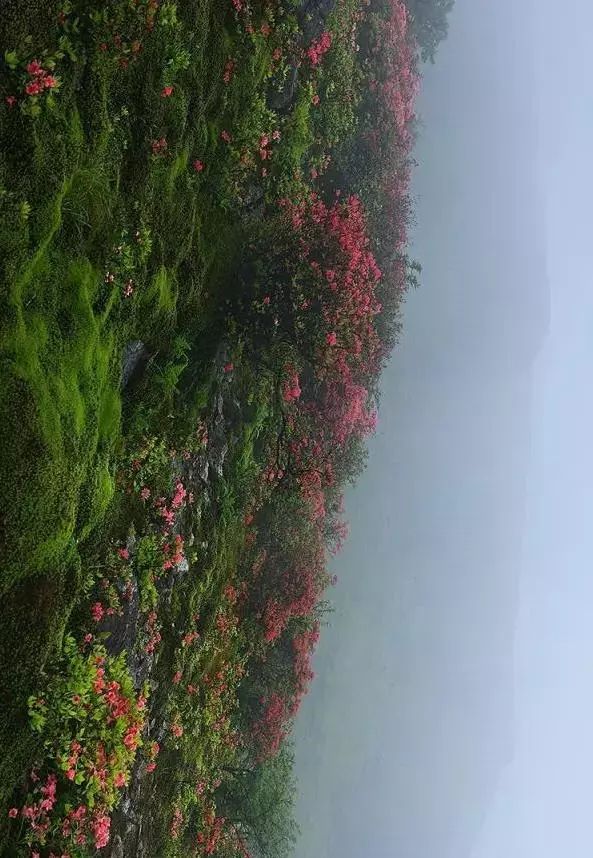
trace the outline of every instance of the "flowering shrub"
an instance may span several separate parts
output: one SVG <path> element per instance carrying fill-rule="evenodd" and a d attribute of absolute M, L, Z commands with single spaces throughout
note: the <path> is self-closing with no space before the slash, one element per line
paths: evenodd
<path fill-rule="evenodd" d="M 54 73 L 58 62 L 63 58 L 64 54 L 60 51 L 50 56 L 44 56 L 42 61 L 36 58 L 28 59 L 21 58 L 16 51 L 6 51 L 4 57 L 5 62 L 12 73 L 12 92 L 5 96 L 5 102 L 10 109 L 20 103 L 21 110 L 25 113 L 34 116 L 38 115 L 45 99 L 59 89 L 61 81 Z"/>
<path fill-rule="evenodd" d="M 368 49 L 373 61 L 369 68 L 365 98 L 361 113 L 366 118 L 361 130 L 361 137 L 356 151 L 364 163 L 356 168 L 363 172 L 367 200 L 372 200 L 373 217 L 372 226 L 380 252 L 389 262 L 388 281 L 398 299 L 406 284 L 406 266 L 402 263 L 401 254 L 407 242 L 407 226 L 410 218 L 411 206 L 409 195 L 410 173 L 410 153 L 413 142 L 413 132 L 415 116 L 415 101 L 419 87 L 419 77 L 417 69 L 417 47 L 410 32 L 407 8 L 401 0 L 396 0 L 373 12 Z"/>
<path fill-rule="evenodd" d="M 353 437 L 363 437 L 373 431 L 375 424 L 372 389 L 382 361 L 384 352 L 375 323 L 382 306 L 376 294 L 381 273 L 370 247 L 364 210 L 359 199 L 353 196 L 328 206 L 317 194 L 311 193 L 296 201 L 282 200 L 281 204 L 290 234 L 288 241 L 296 243 L 296 248 L 288 253 L 280 242 L 277 247 L 283 255 L 276 265 L 273 259 L 259 288 L 271 301 L 264 299 L 265 313 L 261 323 L 271 339 L 281 336 L 292 343 L 296 360 L 282 365 L 281 396 L 289 416 L 285 437 L 292 437 L 277 462 L 280 469 L 300 482 L 303 497 L 308 497 L 322 518 L 324 508 L 317 491 L 332 483 L 331 463 L 339 448 L 345 447 Z"/>
<path fill-rule="evenodd" d="M 44 754 L 30 776 L 27 797 L 11 816 L 23 818 L 24 838 L 33 851 L 42 847 L 59 850 L 59 854 L 85 846 L 102 849 L 109 842 L 110 812 L 117 802 L 121 790 L 128 782 L 144 725 L 146 697 L 136 693 L 126 668 L 124 657 L 111 658 L 100 644 L 80 645 L 69 635 L 65 640 L 62 670 L 53 675 L 43 693 L 29 699 L 29 710 L 32 727 L 41 736 Z"/>
<path fill-rule="evenodd" d="M 320 64 L 324 56 L 330 48 L 332 43 L 332 37 L 330 32 L 324 31 L 321 35 L 310 44 L 306 52 L 307 57 L 312 66 L 316 67 Z"/>

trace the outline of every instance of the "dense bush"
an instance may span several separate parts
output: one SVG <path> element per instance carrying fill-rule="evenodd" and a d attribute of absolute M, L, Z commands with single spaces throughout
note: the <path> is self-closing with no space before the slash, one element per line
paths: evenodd
<path fill-rule="evenodd" d="M 80 647 L 70 635 L 65 641 L 63 658 L 43 692 L 29 699 L 29 710 L 32 729 L 43 737 L 43 755 L 30 774 L 28 794 L 21 807 L 12 807 L 8 815 L 23 832 L 25 841 L 36 848 L 44 847 L 64 853 L 68 849 L 72 856 L 85 853 L 84 847 L 102 848 L 109 840 L 110 814 L 119 799 L 122 788 L 129 782 L 131 769 L 144 727 L 146 699 L 142 694 L 136 694 L 123 657 L 110 658 L 103 647 L 94 642 L 90 633 Z"/>
<path fill-rule="evenodd" d="M 448 34 L 448 22 L 447 17 L 454 7 L 455 0 L 404 0 L 411 15 L 412 30 L 422 53 L 423 59 L 433 61 L 439 44 Z"/>

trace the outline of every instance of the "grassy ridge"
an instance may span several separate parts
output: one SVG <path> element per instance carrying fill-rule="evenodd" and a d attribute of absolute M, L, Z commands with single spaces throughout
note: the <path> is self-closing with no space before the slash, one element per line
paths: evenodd
<path fill-rule="evenodd" d="M 219 216 L 210 196 L 186 167 L 191 152 L 207 158 L 217 149 L 215 124 L 221 109 L 224 30 L 219 6 L 205 2 L 185 5 L 193 29 L 192 64 L 177 80 L 175 98 L 165 102 L 160 96 L 168 56 L 176 51 L 175 36 L 150 40 L 130 72 L 103 58 L 96 44 L 81 39 L 75 63 L 65 59 L 61 91 L 34 120 L 4 107 L 0 135 L 0 243 L 4 299 L 1 318 L 0 417 L 5 439 L 0 459 L 0 484 L 3 621 L 0 636 L 0 657 L 4 682 L 0 710 L 0 740 L 5 751 L 0 769 L 0 782 L 5 798 L 31 748 L 27 727 L 20 714 L 48 656 L 55 650 L 82 583 L 81 561 L 88 543 L 104 522 L 114 491 L 114 455 L 120 441 L 121 399 L 119 385 L 122 348 L 126 341 L 142 338 L 153 351 L 167 354 L 178 313 L 190 313 L 198 333 L 210 314 L 203 296 L 206 279 L 212 289 L 225 264 L 235 228 L 230 218 Z M 26 9 L 21 5 L 3 15 L 3 47 L 27 51 L 25 39 L 30 36 L 36 53 L 45 44 L 52 51 L 59 38 L 56 3 L 47 21 L 47 7 Z M 121 276 L 112 284 L 104 281 L 114 250 L 123 241 L 130 257 L 125 265 L 141 297 L 128 307 L 122 298 Z M 173 160 L 158 162 L 151 157 L 150 140 L 163 132 L 177 152 Z M 138 252 L 131 242 L 139 228 L 152 245 L 149 253 Z M 250 102 L 244 99 L 234 112 L 249 112 Z M 130 122 L 129 104 L 141 121 Z M 40 22 L 39 32 L 30 31 L 30 21 Z"/>

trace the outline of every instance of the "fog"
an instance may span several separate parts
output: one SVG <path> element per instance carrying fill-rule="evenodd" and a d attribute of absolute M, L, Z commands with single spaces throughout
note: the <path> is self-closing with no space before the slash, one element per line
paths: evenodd
<path fill-rule="evenodd" d="M 593 848 L 590 773 L 593 769 L 591 668 L 593 631 L 592 532 L 593 412 L 589 398 L 593 337 L 591 170 L 593 100 L 587 59 L 593 14 L 584 0 L 563 6 L 528 0 L 458 0 L 435 66 L 427 68 L 419 108 L 423 125 L 417 152 L 417 217 L 413 253 L 423 264 L 422 288 L 408 297 L 404 334 L 384 378 L 380 428 L 371 443 L 369 468 L 347 499 L 352 538 L 335 565 L 340 580 L 332 596 L 336 609 L 324 633 L 316 662 L 317 677 L 295 730 L 302 834 L 297 858 L 585 858 Z"/>

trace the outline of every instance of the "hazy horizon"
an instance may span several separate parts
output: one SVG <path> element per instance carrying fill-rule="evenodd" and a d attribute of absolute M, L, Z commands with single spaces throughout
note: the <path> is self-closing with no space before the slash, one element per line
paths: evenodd
<path fill-rule="evenodd" d="M 592 462 L 586 446 L 593 415 L 583 405 L 592 353 L 593 300 L 584 283 L 592 253 L 586 237 L 592 125 L 584 106 L 592 101 L 585 82 L 586 33 L 592 32 L 593 14 L 581 1 L 568 19 L 551 3 L 458 0 L 435 66 L 426 68 L 419 108 L 422 121 L 415 189 L 418 201 L 413 253 L 423 264 L 422 286 L 406 303 L 402 341 L 384 377 L 380 428 L 370 447 L 369 469 L 347 499 L 352 538 L 335 566 L 341 581 L 332 595 L 336 608 L 321 643 L 316 665 L 318 676 L 296 727 L 302 835 L 297 858 L 546 858 L 587 856 L 592 846 L 585 782 L 593 754 L 586 727 L 593 709 L 587 674 L 592 587 L 585 570 L 593 545 L 589 532 Z"/>

